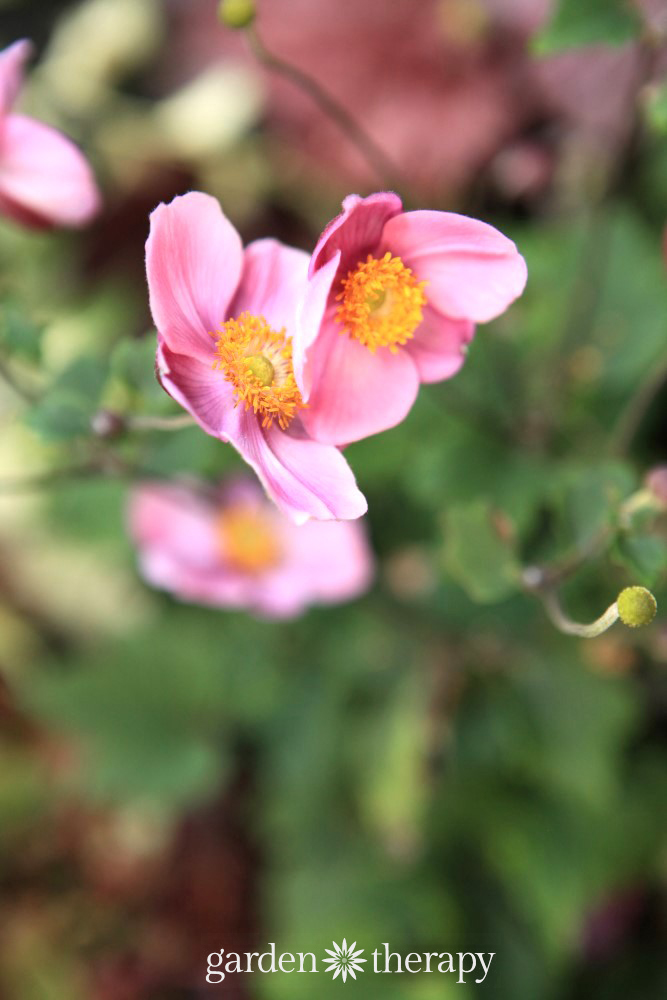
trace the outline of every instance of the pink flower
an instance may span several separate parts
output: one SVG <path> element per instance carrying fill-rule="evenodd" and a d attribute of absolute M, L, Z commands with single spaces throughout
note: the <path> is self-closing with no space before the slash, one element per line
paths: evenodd
<path fill-rule="evenodd" d="M 149 482 L 134 489 L 129 504 L 129 531 L 138 548 L 142 573 L 148 582 L 187 601 L 218 607 L 243 608 L 266 618 L 287 618 L 299 615 L 308 605 L 348 601 L 366 591 L 372 578 L 372 558 L 362 526 L 355 522 L 310 522 L 298 527 L 280 514 L 252 481 L 240 480 L 208 491 L 171 483 Z"/>
<path fill-rule="evenodd" d="M 0 213 L 28 226 L 39 227 L 54 225 L 76 227 L 84 225 L 96 214 L 100 205 L 99 192 L 89 164 L 74 143 L 52 127 L 20 114 L 10 113 L 22 83 L 24 64 L 32 49 L 29 42 L 22 39 L 0 52 Z"/>
<path fill-rule="evenodd" d="M 343 445 L 392 427 L 404 419 L 415 400 L 420 382 L 435 382 L 453 376 L 463 364 L 465 345 L 472 339 L 475 324 L 496 318 L 524 290 L 527 266 L 512 242 L 491 226 L 466 216 L 434 211 L 403 212 L 399 197 L 386 191 L 363 199 L 354 194 L 344 200 L 342 214 L 332 221 L 321 236 L 310 262 L 308 289 L 300 310 L 300 328 L 294 344 L 294 367 L 297 383 L 309 408 L 303 411 L 303 425 L 318 441 Z M 318 329 L 317 318 L 324 310 L 324 320 Z"/>
<path fill-rule="evenodd" d="M 215 198 L 194 191 L 154 210 L 146 250 L 151 311 L 158 330 L 158 371 L 163 387 L 189 412 L 206 432 L 232 444 L 258 475 L 271 499 L 298 524 L 311 517 L 321 520 L 358 518 L 368 507 L 344 458 L 335 447 L 312 440 L 303 426 L 304 405 L 293 374 L 291 336 L 295 328 L 297 306 L 306 284 L 308 255 L 273 240 L 258 240 L 243 250 L 239 235 L 223 214 Z M 318 325 L 323 315 L 314 303 L 311 308 L 312 321 Z"/>

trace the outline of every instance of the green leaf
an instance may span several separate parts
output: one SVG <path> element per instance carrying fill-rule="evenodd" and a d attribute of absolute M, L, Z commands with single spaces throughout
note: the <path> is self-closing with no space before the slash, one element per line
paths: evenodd
<path fill-rule="evenodd" d="M 26 415 L 26 422 L 44 438 L 51 441 L 59 441 L 86 434 L 90 431 L 90 419 L 97 410 L 108 372 L 106 364 L 102 359 L 84 356 L 77 359 L 59 375 L 39 402 L 29 409 Z"/>
<path fill-rule="evenodd" d="M 645 534 L 634 536 L 624 536 L 619 539 L 614 551 L 614 555 L 619 563 L 629 570 L 633 578 L 633 582 L 648 587 L 653 587 L 667 570 L 667 540 L 657 536 Z"/>
<path fill-rule="evenodd" d="M 445 526 L 444 563 L 448 572 L 466 591 L 473 600 L 482 603 L 490 603 L 504 599 L 516 590 L 519 577 L 519 566 L 513 551 L 507 543 L 501 539 L 494 523 L 490 507 L 486 501 L 481 499 L 472 503 L 453 506 L 447 512 Z"/>
<path fill-rule="evenodd" d="M 621 463 L 613 462 L 605 462 L 596 467 L 584 469 L 578 464 L 569 470 L 570 483 L 566 489 L 565 500 L 566 531 L 577 545 L 585 548 L 603 528 L 612 523 L 617 508 L 621 501 L 631 493 L 635 483 L 635 476 L 631 469 Z"/>
<path fill-rule="evenodd" d="M 36 363 L 40 361 L 43 329 L 30 318 L 22 313 L 20 309 L 11 302 L 4 302 L 0 311 L 0 342 L 7 353 L 21 356 L 27 360 Z"/>
<path fill-rule="evenodd" d="M 619 45 L 632 40 L 638 33 L 640 27 L 638 17 L 627 0 L 560 0 L 554 16 L 546 28 L 533 41 L 534 51 L 541 56 L 565 49 L 601 43 Z"/>
<path fill-rule="evenodd" d="M 26 423 L 46 440 L 51 441 L 63 441 L 77 436 L 86 434 L 89 430 L 91 413 L 80 401 L 76 396 L 64 394 L 52 399 L 47 397 L 30 409 L 26 415 Z"/>
<path fill-rule="evenodd" d="M 111 367 L 112 373 L 130 388 L 139 391 L 153 391 L 156 385 L 155 368 L 156 340 L 154 334 L 135 339 L 126 339 L 121 341 L 114 350 L 111 361 Z"/>

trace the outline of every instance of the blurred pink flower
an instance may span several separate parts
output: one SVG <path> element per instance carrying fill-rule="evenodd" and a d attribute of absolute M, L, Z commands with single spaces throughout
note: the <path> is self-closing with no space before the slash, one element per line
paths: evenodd
<path fill-rule="evenodd" d="M 294 346 L 294 368 L 297 382 L 310 407 L 302 413 L 305 427 L 319 441 L 343 445 L 394 426 L 406 416 L 416 397 L 420 382 L 433 382 L 449 378 L 457 372 L 464 361 L 464 348 L 473 336 L 475 323 L 495 319 L 522 292 L 526 281 L 526 264 L 513 243 L 489 224 L 458 214 L 432 211 L 403 212 L 400 198 L 389 191 L 362 198 L 351 194 L 343 203 L 343 211 L 323 232 L 310 261 L 309 284 L 300 313 L 299 331 Z"/>
<path fill-rule="evenodd" d="M 157 368 L 162 385 L 197 421 L 206 432 L 232 444 L 255 471 L 274 502 L 298 524 L 312 517 L 321 520 L 358 518 L 368 507 L 342 454 L 334 447 L 311 440 L 303 424 L 303 403 L 293 374 L 291 335 L 295 328 L 297 304 L 306 285 L 308 258 L 305 253 L 268 239 L 255 241 L 244 250 L 239 236 L 213 197 L 193 191 L 153 210 L 146 252 L 151 311 L 158 330 Z M 324 303 L 318 314 L 317 304 L 311 306 L 311 321 L 319 326 Z"/>
<path fill-rule="evenodd" d="M 645 478 L 645 485 L 648 490 L 652 492 L 658 502 L 664 506 L 667 506 L 667 465 L 660 465 L 650 469 Z"/>
<path fill-rule="evenodd" d="M 23 115 L 10 112 L 21 88 L 24 64 L 31 52 L 31 44 L 22 39 L 0 52 L 0 213 L 30 227 L 58 226 L 79 227 L 87 223 L 97 212 L 100 206 L 99 192 L 89 164 L 75 144 L 54 128 Z"/>
<path fill-rule="evenodd" d="M 539 100 L 533 84 L 533 68 L 524 51 L 526 39 L 546 18 L 552 0 L 324 0 L 258 0 L 258 29 L 268 48 L 317 80 L 356 119 L 388 155 L 414 191 L 447 204 L 484 169 L 500 147 L 540 115 Z M 267 125 L 280 140 L 288 170 L 300 169 L 304 182 L 312 184 L 314 170 L 319 189 L 337 182 L 349 187 L 377 185 L 377 177 L 348 137 L 319 109 L 310 96 L 276 74 L 262 73 L 267 90 Z M 237 32 L 210 30 L 218 0 L 202 0 L 196 6 L 186 0 L 170 0 L 173 23 L 162 79 L 188 79 L 204 65 L 224 56 L 256 65 Z"/>
<path fill-rule="evenodd" d="M 138 548 L 142 573 L 148 582 L 184 600 L 214 606 L 245 609 L 267 618 L 290 618 L 302 613 L 309 605 L 341 602 L 357 597 L 369 587 L 372 576 L 372 558 L 362 526 L 354 522 L 311 522 L 298 527 L 279 513 L 253 481 L 238 480 L 207 493 L 182 485 L 152 482 L 136 487 L 129 501 L 129 531 Z"/>

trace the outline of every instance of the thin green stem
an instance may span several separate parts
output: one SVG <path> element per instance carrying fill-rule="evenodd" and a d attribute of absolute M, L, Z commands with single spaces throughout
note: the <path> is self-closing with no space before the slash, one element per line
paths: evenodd
<path fill-rule="evenodd" d="M 194 419 L 187 413 L 168 417 L 150 416 L 129 416 L 124 418 L 124 424 L 127 430 L 134 431 L 156 431 L 173 432 L 194 425 Z"/>

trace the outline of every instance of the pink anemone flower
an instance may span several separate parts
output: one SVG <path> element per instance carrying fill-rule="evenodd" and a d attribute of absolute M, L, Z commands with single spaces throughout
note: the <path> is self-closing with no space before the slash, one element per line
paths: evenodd
<path fill-rule="evenodd" d="M 364 530 L 359 522 L 311 521 L 299 527 L 279 513 L 253 481 L 237 480 L 208 491 L 174 483 L 149 482 L 135 488 L 129 502 L 129 531 L 138 548 L 141 571 L 147 581 L 185 601 L 220 607 L 245 609 L 260 616 L 274 619 L 295 617 L 310 605 L 336 603 L 356 598 L 370 586 L 373 565 Z"/>
<path fill-rule="evenodd" d="M 210 434 L 232 444 L 259 477 L 271 499 L 298 524 L 308 519 L 355 519 L 368 509 L 348 464 L 337 448 L 313 440 L 303 425 L 304 405 L 294 377 L 292 361 L 292 334 L 295 329 L 297 307 L 306 284 L 308 255 L 269 239 L 254 241 L 244 251 L 239 236 L 213 197 L 193 191 L 157 207 L 152 214 L 146 256 L 151 311 L 158 331 L 157 371 L 163 387 Z M 313 307 L 313 323 L 322 319 Z"/>
<path fill-rule="evenodd" d="M 11 111 L 22 84 L 24 65 L 31 52 L 31 44 L 26 40 L 20 40 L 0 52 L 0 213 L 22 224 L 37 228 L 52 226 L 78 227 L 87 223 L 100 209 L 100 197 L 92 171 L 87 161 L 76 145 L 56 129 L 26 116 Z"/>
<path fill-rule="evenodd" d="M 416 398 L 420 382 L 436 382 L 453 376 L 463 363 L 466 346 L 473 336 L 475 324 L 496 318 L 522 293 L 527 277 L 526 266 L 514 243 L 488 224 L 462 215 L 436 211 L 403 212 L 400 198 L 389 191 L 362 198 L 353 194 L 343 201 L 343 212 L 326 227 L 310 260 L 309 283 L 300 312 L 300 327 L 294 342 L 294 371 L 303 399 L 309 403 L 303 415 L 304 427 L 320 442 L 344 445 L 394 426 L 405 418 Z M 317 318 L 324 310 L 324 320 L 318 328 Z"/>

